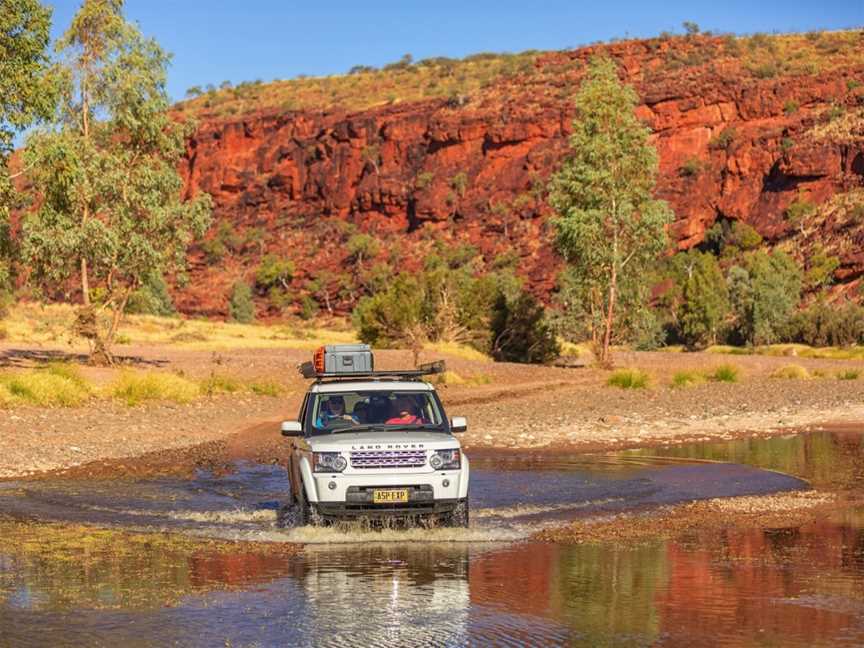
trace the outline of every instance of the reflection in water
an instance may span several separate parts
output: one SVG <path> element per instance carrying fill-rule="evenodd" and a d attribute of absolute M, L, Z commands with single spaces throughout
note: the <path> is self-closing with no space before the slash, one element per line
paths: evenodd
<path fill-rule="evenodd" d="M 674 539 L 628 547 L 594 544 L 570 546 L 532 542 L 425 542 L 422 533 L 413 533 L 410 542 L 370 542 L 336 545 L 308 545 L 296 556 L 283 544 L 222 543 L 166 534 L 138 534 L 78 527 L 0 523 L 0 647 L 38 644 L 65 645 L 394 645 L 679 645 L 780 646 L 861 645 L 864 641 L 864 509 L 847 508 L 811 524 L 787 528 L 700 530 Z M 747 461 L 772 468 L 787 468 L 818 483 L 831 483 L 850 492 L 860 489 L 860 437 L 825 434 L 665 450 L 670 471 L 642 471 L 643 459 L 633 453 L 601 459 L 614 467 L 604 472 L 589 458 L 560 463 L 544 475 L 542 463 L 534 466 L 535 481 L 520 479 L 532 504 L 521 510 L 499 490 L 482 495 L 484 515 L 479 524 L 501 519 L 555 515 L 569 491 L 592 496 L 595 507 L 618 506 L 632 488 L 637 506 L 672 493 L 685 496 L 699 472 L 679 458 Z M 172 484 L 183 523 L 210 522 L 199 503 L 177 484 Z M 267 517 L 219 514 L 220 524 L 236 523 L 244 534 Z M 208 497 L 226 497 L 226 485 L 207 482 Z M 734 474 L 745 488 L 748 471 L 711 473 L 711 480 Z M 148 493 L 158 502 L 158 490 L 151 484 L 135 495 L 143 503 Z M 150 506 L 147 514 L 161 520 L 162 503 Z M 526 466 L 510 466 L 504 472 L 524 472 Z M 585 482 L 566 481 L 567 471 Z M 109 500 L 107 487 L 99 501 Z"/>

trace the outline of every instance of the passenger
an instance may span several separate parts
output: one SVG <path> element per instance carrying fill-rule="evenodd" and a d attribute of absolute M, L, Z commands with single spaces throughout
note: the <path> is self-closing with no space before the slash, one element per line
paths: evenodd
<path fill-rule="evenodd" d="M 368 407 L 366 409 L 366 413 L 367 423 L 374 424 L 383 424 L 390 415 L 390 410 L 389 401 L 387 397 L 383 395 L 373 395 L 370 398 Z"/>
<path fill-rule="evenodd" d="M 393 405 L 392 416 L 386 422 L 386 424 L 404 425 L 419 424 L 423 422 L 417 415 L 415 402 L 409 397 L 403 396 L 396 399 Z"/>
<path fill-rule="evenodd" d="M 327 400 L 323 402 L 319 415 L 315 425 L 319 428 L 325 428 L 332 427 L 333 424 L 339 421 L 344 421 L 357 424 L 357 418 L 346 413 L 344 397 L 340 395 L 335 396 L 330 396 Z"/>
<path fill-rule="evenodd" d="M 352 414 L 358 423 L 364 424 L 369 423 L 368 410 L 369 406 L 369 402 L 364 400 L 356 403 L 353 409 Z"/>

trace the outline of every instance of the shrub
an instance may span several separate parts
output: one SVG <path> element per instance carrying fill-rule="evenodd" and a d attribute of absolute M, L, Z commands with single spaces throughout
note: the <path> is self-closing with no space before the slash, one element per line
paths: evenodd
<path fill-rule="evenodd" d="M 358 264 L 362 264 L 363 260 L 376 256 L 379 252 L 380 248 L 380 244 L 376 238 L 368 234 L 363 233 L 359 233 L 351 236 L 347 241 L 346 246 L 350 260 Z"/>
<path fill-rule="evenodd" d="M 76 368 L 66 365 L 52 365 L 45 369 L 20 373 L 10 373 L 0 374 L 0 406 L 8 407 L 17 404 L 21 404 L 45 407 L 74 407 L 82 404 L 92 396 L 92 390 L 79 374 Z"/>
<path fill-rule="evenodd" d="M 717 382 L 736 383 L 739 379 L 739 369 L 734 365 L 728 364 L 724 364 L 716 367 L 707 377 L 711 380 Z"/>
<path fill-rule="evenodd" d="M 796 113 L 799 108 L 799 103 L 795 100 L 789 100 L 784 103 L 783 111 L 786 115 L 790 115 Z"/>
<path fill-rule="evenodd" d="M 244 323 L 252 322 L 255 318 L 255 307 L 252 298 L 252 291 L 249 285 L 244 282 L 236 282 L 232 288 L 229 300 L 229 314 L 231 319 L 237 322 Z"/>
<path fill-rule="evenodd" d="M 280 383 L 269 380 L 258 380 L 250 383 L 249 386 L 250 390 L 255 394 L 264 396 L 277 397 L 284 393 L 284 387 Z"/>
<path fill-rule="evenodd" d="M 795 308 L 799 302 L 801 290 L 801 272 L 793 260 L 783 252 L 776 250 L 770 254 L 760 251 L 748 253 L 744 261 L 744 267 L 734 266 L 729 269 L 727 279 L 729 286 L 730 300 L 735 318 L 733 333 L 742 342 L 754 345 L 770 344 L 780 338 L 788 327 Z"/>
<path fill-rule="evenodd" d="M 426 171 L 427 172 L 422 172 L 417 175 L 415 181 L 415 187 L 418 189 L 424 189 L 430 185 L 434 179 L 434 173 Z"/>
<path fill-rule="evenodd" d="M 836 375 L 839 380 L 858 380 L 861 371 L 857 370 L 848 369 L 837 373 Z"/>
<path fill-rule="evenodd" d="M 304 320 L 312 320 L 317 316 L 320 310 L 320 306 L 316 300 L 310 296 L 304 295 L 300 301 L 300 307 L 298 313 L 299 317 Z"/>
<path fill-rule="evenodd" d="M 798 365 L 791 364 L 780 368 L 771 373 L 771 377 L 774 378 L 800 380 L 806 380 L 812 377 L 805 367 Z"/>
<path fill-rule="evenodd" d="M 523 291 L 513 299 L 504 294 L 499 295 L 493 307 L 491 325 L 491 354 L 496 360 L 501 361 L 542 364 L 550 362 L 560 354 L 560 346 L 551 326 L 546 317 L 545 309 L 530 293 Z"/>
<path fill-rule="evenodd" d="M 864 340 L 864 307 L 851 302 L 845 304 L 841 306 L 831 305 L 820 299 L 806 309 L 795 314 L 789 325 L 790 332 L 789 336 L 792 340 L 817 347 L 834 346 L 849 346 Z"/>
<path fill-rule="evenodd" d="M 153 272 L 148 275 L 141 287 L 130 295 L 125 311 L 134 314 L 146 314 L 162 316 L 171 316 L 177 313 L 172 299 L 168 291 L 167 285 L 161 273 Z"/>
<path fill-rule="evenodd" d="M 794 226 L 800 226 L 805 220 L 805 219 L 815 213 L 816 209 L 816 205 L 806 198 L 806 196 L 799 196 L 784 210 L 784 215 L 789 223 Z"/>
<path fill-rule="evenodd" d="M 682 165 L 679 170 L 679 174 L 684 177 L 690 177 L 698 175 L 701 172 L 703 164 L 699 158 L 695 157 L 689 157 Z"/>
<path fill-rule="evenodd" d="M 678 371 L 673 376 L 671 385 L 676 388 L 684 388 L 704 383 L 706 379 L 703 373 L 693 371 Z"/>
<path fill-rule="evenodd" d="M 237 378 L 222 374 L 212 374 L 206 379 L 200 382 L 200 386 L 201 392 L 208 396 L 212 396 L 218 394 L 229 393 L 235 393 L 241 391 L 243 387 L 242 383 Z"/>
<path fill-rule="evenodd" d="M 199 386 L 195 383 L 175 374 L 162 372 L 140 372 L 126 370 L 109 388 L 109 392 L 113 397 L 123 401 L 131 407 L 147 401 L 171 401 L 179 403 L 187 403 L 199 396 L 201 392 Z"/>
<path fill-rule="evenodd" d="M 464 197 L 468 186 L 468 176 L 464 171 L 456 174 L 451 180 L 451 187 L 457 192 L 460 197 Z"/>
<path fill-rule="evenodd" d="M 628 368 L 614 371 L 607 380 L 607 386 L 617 387 L 623 389 L 643 389 L 648 387 L 650 382 L 650 376 L 642 370 Z"/>
<path fill-rule="evenodd" d="M 268 254 L 263 258 L 256 271 L 255 276 L 255 281 L 256 285 L 264 289 L 270 289 L 276 286 L 279 286 L 287 290 L 289 283 L 292 279 L 295 272 L 295 266 L 292 260 L 272 254 Z"/>
<path fill-rule="evenodd" d="M 728 149 L 736 137 L 736 130 L 732 127 L 728 127 L 724 129 L 717 135 L 709 141 L 709 148 L 717 150 L 723 149 L 724 150 Z"/>
<path fill-rule="evenodd" d="M 680 323 L 682 339 L 689 348 L 696 348 L 715 343 L 720 325 L 726 318 L 730 311 L 729 294 L 721 269 L 714 256 L 706 253 L 690 252 L 683 259 L 686 266 L 685 278 L 681 287 L 682 303 L 678 310 L 678 318 Z"/>

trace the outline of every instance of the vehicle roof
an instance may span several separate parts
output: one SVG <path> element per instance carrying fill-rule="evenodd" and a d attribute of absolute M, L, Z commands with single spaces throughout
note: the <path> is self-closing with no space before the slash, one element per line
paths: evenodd
<path fill-rule="evenodd" d="M 342 380 L 331 382 L 315 383 L 309 388 L 309 393 L 334 393 L 358 391 L 392 390 L 401 391 L 434 391 L 434 387 L 427 382 L 419 381 L 375 380 Z"/>

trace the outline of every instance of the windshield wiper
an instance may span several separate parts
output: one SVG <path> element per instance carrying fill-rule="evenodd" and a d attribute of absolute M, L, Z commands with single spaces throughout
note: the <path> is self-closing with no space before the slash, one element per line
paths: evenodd
<path fill-rule="evenodd" d="M 374 431 L 379 432 L 387 431 L 388 427 L 383 425 L 350 425 L 348 426 L 334 428 L 330 430 L 330 434 L 350 432 L 361 432 Z"/>

